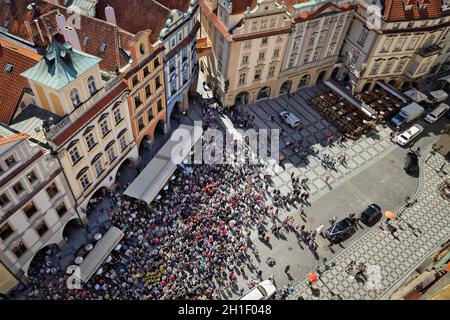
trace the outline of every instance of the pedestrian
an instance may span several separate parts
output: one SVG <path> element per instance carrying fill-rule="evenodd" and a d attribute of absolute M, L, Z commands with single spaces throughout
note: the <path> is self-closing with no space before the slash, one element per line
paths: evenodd
<path fill-rule="evenodd" d="M 330 221 L 331 225 L 334 225 L 336 223 L 337 219 L 337 217 L 336 216 L 332 217 L 332 219 Z"/>
<path fill-rule="evenodd" d="M 324 226 L 322 223 L 316 230 L 317 234 L 323 235 L 323 232 L 322 234 L 324 227 Z"/>
<path fill-rule="evenodd" d="M 287 265 L 285 268 L 284 272 L 287 273 L 289 273 L 290 269 L 290 265 Z"/>

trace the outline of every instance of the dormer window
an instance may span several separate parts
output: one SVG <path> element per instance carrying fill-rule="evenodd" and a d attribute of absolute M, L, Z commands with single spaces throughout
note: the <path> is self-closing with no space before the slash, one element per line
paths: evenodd
<path fill-rule="evenodd" d="M 90 38 L 88 36 L 84 36 L 83 41 L 83 45 L 87 45 L 89 42 Z"/>
<path fill-rule="evenodd" d="M 107 45 L 106 43 L 102 43 L 100 47 L 100 51 L 105 52 L 106 51 Z"/>
<path fill-rule="evenodd" d="M 10 24 L 9 20 L 5 20 L 3 24 L 3 26 L 5 29 L 9 29 L 8 28 Z"/>
<path fill-rule="evenodd" d="M 145 53 L 145 48 L 143 44 L 141 43 L 139 47 L 139 48 L 141 55 L 144 55 Z"/>
<path fill-rule="evenodd" d="M 70 92 L 70 96 L 72 103 L 73 107 L 78 107 L 81 103 L 81 102 L 78 90 L 74 88 Z"/>
<path fill-rule="evenodd" d="M 7 64 L 5 67 L 5 71 L 8 73 L 12 73 L 12 72 L 14 68 L 15 67 L 11 64 Z"/>

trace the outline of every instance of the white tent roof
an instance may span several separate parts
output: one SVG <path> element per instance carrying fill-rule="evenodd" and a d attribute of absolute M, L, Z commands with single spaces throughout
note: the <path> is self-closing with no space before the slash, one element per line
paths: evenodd
<path fill-rule="evenodd" d="M 185 125 L 181 125 L 178 129 L 174 131 L 170 139 L 161 149 L 158 153 L 140 174 L 126 190 L 123 194 L 130 197 L 141 200 L 149 204 L 158 194 L 176 170 L 178 165 L 187 157 L 194 146 L 201 139 L 202 133 L 201 128 Z"/>
<path fill-rule="evenodd" d="M 421 102 L 428 98 L 427 95 L 418 90 L 414 88 L 410 89 L 410 90 L 403 92 L 403 96 L 404 95 L 408 97 L 417 102 Z"/>
<path fill-rule="evenodd" d="M 123 232 L 119 229 L 115 227 L 111 227 L 102 237 L 80 265 L 80 269 L 79 280 L 85 283 L 89 280 L 92 275 L 96 272 L 107 257 L 110 253 L 117 245 L 124 236 Z M 76 272 L 74 276 L 77 276 Z"/>
<path fill-rule="evenodd" d="M 380 81 L 377 81 L 377 84 L 384 89 L 401 100 L 406 103 L 407 101 L 404 96 L 403 96 L 394 88 L 388 84 L 385 83 Z"/>

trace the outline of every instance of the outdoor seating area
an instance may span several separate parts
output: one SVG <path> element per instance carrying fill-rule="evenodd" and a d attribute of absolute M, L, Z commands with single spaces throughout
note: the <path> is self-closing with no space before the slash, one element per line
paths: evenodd
<path fill-rule="evenodd" d="M 356 139 L 368 131 L 370 128 L 375 126 L 375 124 L 371 118 L 333 90 L 329 89 L 330 90 L 322 92 L 311 98 L 307 103 L 320 114 L 324 118 L 329 122 L 335 125 L 338 130 L 344 134 L 347 138 Z"/>
<path fill-rule="evenodd" d="M 371 108 L 376 111 L 377 115 L 378 121 L 383 122 L 388 120 L 398 113 L 405 103 L 400 99 L 392 94 L 387 90 L 377 85 L 372 91 L 365 91 L 357 94 L 356 97 Z"/>

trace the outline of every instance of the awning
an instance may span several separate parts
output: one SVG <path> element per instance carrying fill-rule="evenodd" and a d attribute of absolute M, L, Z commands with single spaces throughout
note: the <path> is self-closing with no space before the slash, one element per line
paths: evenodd
<path fill-rule="evenodd" d="M 385 83 L 381 81 L 377 81 L 377 84 L 384 89 L 396 97 L 401 100 L 405 103 L 407 102 L 407 99 L 399 92 L 394 88 L 388 84 Z"/>
<path fill-rule="evenodd" d="M 414 101 L 417 102 L 421 102 L 428 98 L 427 95 L 414 88 L 407 91 L 403 92 L 403 95 L 408 97 Z"/>
<path fill-rule="evenodd" d="M 103 236 L 97 243 L 84 260 L 79 267 L 80 267 L 80 274 L 79 280 L 85 283 L 89 280 L 92 275 L 96 272 L 111 252 L 117 245 L 120 241 L 124 235 L 122 231 L 115 227 L 111 227 Z"/>
<path fill-rule="evenodd" d="M 178 129 L 174 131 L 170 139 L 153 158 L 152 160 L 127 189 L 125 190 L 124 195 L 146 202 L 147 204 L 151 203 L 173 174 L 177 170 L 177 165 L 181 164 L 183 160 L 187 158 L 191 150 L 201 138 L 202 134 L 202 130 L 198 126 L 195 130 L 193 126 L 181 125 Z"/>
<path fill-rule="evenodd" d="M 342 88 L 337 84 L 332 81 L 329 80 L 325 82 L 326 85 L 335 91 L 341 96 L 353 105 L 358 109 L 369 117 L 373 118 L 375 116 L 376 118 L 376 111 L 369 106 L 365 104 L 361 104 L 355 97 L 349 94 Z"/>

